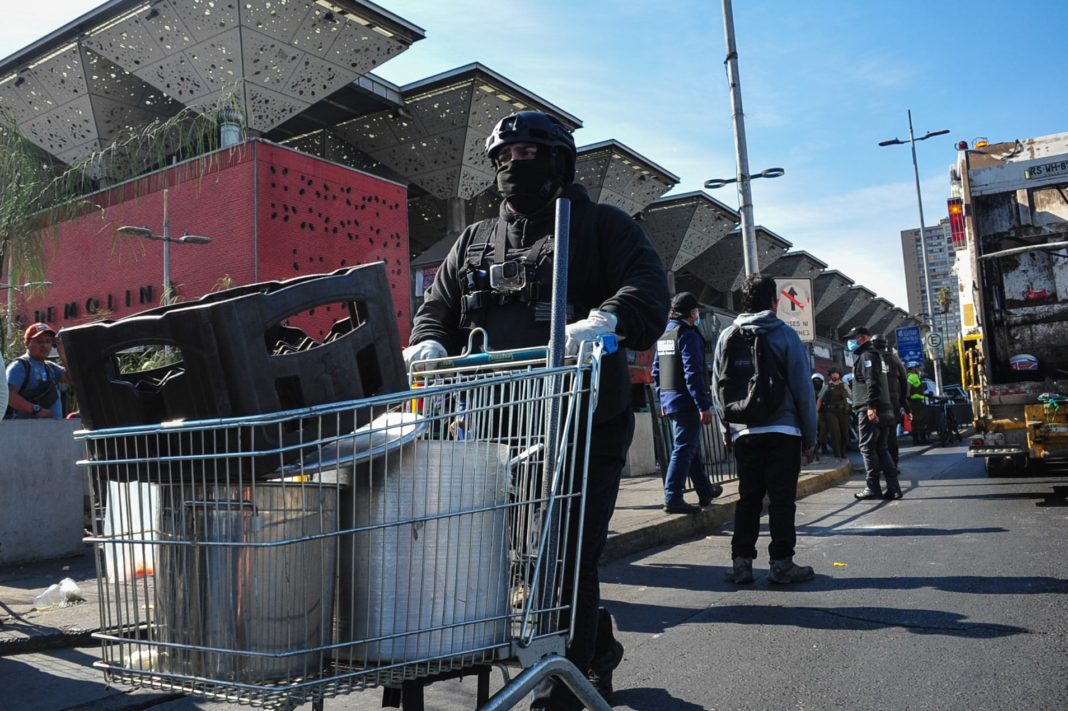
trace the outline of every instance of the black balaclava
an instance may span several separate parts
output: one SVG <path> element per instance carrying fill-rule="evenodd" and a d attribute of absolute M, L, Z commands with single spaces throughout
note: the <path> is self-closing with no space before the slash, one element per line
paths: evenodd
<path fill-rule="evenodd" d="M 530 215 L 546 205 L 555 195 L 562 185 L 560 179 L 552 168 L 551 159 L 548 149 L 539 145 L 536 157 L 528 160 L 512 160 L 497 169 L 496 176 L 497 187 L 502 196 L 515 211 L 524 215 Z"/>

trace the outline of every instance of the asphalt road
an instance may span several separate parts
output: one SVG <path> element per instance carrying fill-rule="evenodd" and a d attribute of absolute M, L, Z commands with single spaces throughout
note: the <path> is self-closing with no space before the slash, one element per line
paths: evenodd
<path fill-rule="evenodd" d="M 862 477 L 799 501 L 799 562 L 816 566 L 817 580 L 783 589 L 767 584 L 766 557 L 757 561 L 758 581 L 740 589 L 721 580 L 729 559 L 729 530 L 613 563 L 603 569 L 606 600 L 616 615 L 627 654 L 616 676 L 615 708 L 654 711 L 662 709 L 1068 709 L 1068 574 L 1065 553 L 1068 536 L 1068 475 L 1020 479 L 987 479 L 980 463 L 966 459 L 960 448 L 935 449 L 903 462 L 905 498 L 894 502 L 856 502 L 851 495 L 862 487 Z M 0 686 L 5 689 L 5 707 L 23 709 L 131 709 L 228 711 L 244 707 L 104 688 L 99 673 L 87 667 L 97 653 L 91 648 L 0 659 Z M 473 709 L 475 689 L 473 680 L 435 684 L 426 693 L 427 709 Z M 327 711 L 381 709 L 381 692 L 371 691 L 325 701 Z M 501 675 L 494 673 L 493 687 L 500 688 Z"/>

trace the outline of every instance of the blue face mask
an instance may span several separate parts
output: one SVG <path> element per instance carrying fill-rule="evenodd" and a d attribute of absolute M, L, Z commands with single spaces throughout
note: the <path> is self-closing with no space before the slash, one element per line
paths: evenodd
<path fill-rule="evenodd" d="M 694 326 L 697 326 L 701 321 L 701 319 L 699 315 L 695 318 L 694 322 Z"/>
<path fill-rule="evenodd" d="M 859 346 L 857 340 L 853 339 L 848 339 L 846 345 L 848 352 L 855 352 Z"/>

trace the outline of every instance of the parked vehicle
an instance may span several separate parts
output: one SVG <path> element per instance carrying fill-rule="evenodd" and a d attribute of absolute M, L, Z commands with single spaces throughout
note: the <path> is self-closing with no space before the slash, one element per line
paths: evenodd
<path fill-rule="evenodd" d="M 975 435 L 969 444 L 969 456 L 983 458 L 990 476 L 1025 470 L 1028 464 L 1068 456 L 1068 196 L 1068 132 L 1044 137 L 995 143 L 958 144 L 958 160 L 951 170 L 950 224 L 960 288 L 964 389 L 970 394 Z"/>

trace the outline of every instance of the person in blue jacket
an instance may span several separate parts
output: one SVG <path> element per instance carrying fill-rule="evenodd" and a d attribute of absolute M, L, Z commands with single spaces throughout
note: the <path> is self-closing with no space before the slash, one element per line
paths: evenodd
<path fill-rule="evenodd" d="M 704 342 L 696 326 L 700 319 L 697 299 L 691 292 L 681 292 L 673 298 L 666 332 L 658 339 L 653 365 L 653 376 L 662 412 L 670 421 L 673 435 L 673 449 L 664 480 L 664 511 L 671 514 L 684 513 L 698 513 L 723 491 L 720 485 L 711 483 L 702 463 L 701 452 L 702 427 L 713 422 L 712 401 L 706 373 Z M 683 497 L 687 475 L 692 480 L 701 506 L 687 503 Z"/>

